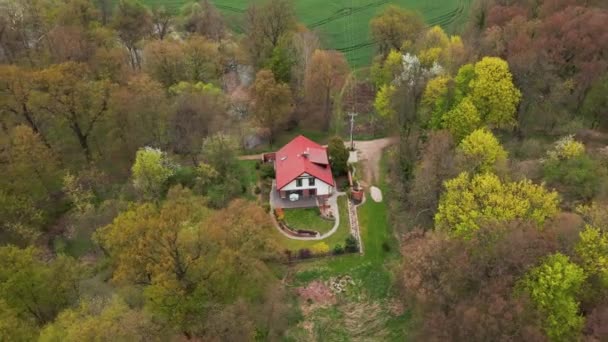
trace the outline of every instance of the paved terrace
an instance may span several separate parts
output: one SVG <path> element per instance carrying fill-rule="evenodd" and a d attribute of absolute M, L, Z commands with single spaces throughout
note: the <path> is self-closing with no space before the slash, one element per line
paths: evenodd
<path fill-rule="evenodd" d="M 318 207 L 316 197 L 302 198 L 296 201 L 290 201 L 288 198 L 284 199 L 280 197 L 279 193 L 276 189 L 276 183 L 273 179 L 270 195 L 270 204 L 273 209 L 276 208 L 292 209 L 297 208 L 303 208 Z"/>

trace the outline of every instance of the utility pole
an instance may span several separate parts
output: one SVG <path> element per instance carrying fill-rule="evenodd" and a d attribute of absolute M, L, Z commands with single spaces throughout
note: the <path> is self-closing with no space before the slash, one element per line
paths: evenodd
<path fill-rule="evenodd" d="M 353 112 L 349 112 L 348 114 L 350 117 L 350 135 L 351 151 L 354 151 L 353 130 L 354 128 L 354 117 L 359 115 Z"/>

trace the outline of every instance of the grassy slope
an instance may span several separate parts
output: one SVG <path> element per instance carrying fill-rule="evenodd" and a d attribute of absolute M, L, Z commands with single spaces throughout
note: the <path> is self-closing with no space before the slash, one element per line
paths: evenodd
<path fill-rule="evenodd" d="M 337 308 L 316 313 L 329 319 L 338 321 L 346 315 L 344 311 L 348 305 L 368 305 L 379 302 L 382 308 L 388 307 L 388 303 L 393 295 L 393 285 L 395 281 L 392 270 L 398 266 L 400 258 L 396 240 L 388 223 L 388 209 L 386 203 L 375 203 L 368 198 L 365 204 L 359 208 L 359 216 L 362 238 L 364 242 L 365 252 L 364 256 L 356 255 L 350 255 L 298 264 L 295 269 L 295 285 L 302 286 L 313 280 L 326 280 L 332 277 L 343 275 L 349 275 L 358 282 L 361 295 L 356 298 L 347 298 L 343 309 Z M 405 340 L 407 325 L 411 314 L 406 310 L 403 314 L 396 316 L 391 315 L 386 312 L 379 314 L 377 318 L 382 321 L 382 331 L 375 331 L 376 335 L 388 340 Z M 385 181 L 386 169 L 386 161 L 383 157 L 382 163 L 380 188 L 386 191 L 387 185 Z M 349 331 L 332 331 L 338 335 L 346 335 L 348 341 L 351 337 L 364 338 L 372 338 L 375 336 L 350 336 Z M 335 324 L 335 329 L 343 329 L 340 324 Z M 383 248 L 383 243 L 387 245 L 388 249 Z M 315 313 L 311 319 L 315 320 Z"/>
<path fill-rule="evenodd" d="M 425 18 L 429 25 L 440 25 L 450 32 L 454 32 L 463 24 L 472 0 L 318 0 L 301 0 L 294 1 L 298 19 L 312 29 L 318 32 L 325 46 L 334 49 L 342 49 L 351 63 L 356 66 L 362 66 L 370 63 L 375 48 L 371 42 L 369 32 L 369 23 L 370 19 L 388 5 L 393 4 L 420 12 Z M 252 0 L 211 0 L 227 18 L 233 29 L 237 31 L 242 31 L 243 21 L 243 13 Z M 143 0 L 149 7 L 163 5 L 173 12 L 177 12 L 188 0 Z"/>
<path fill-rule="evenodd" d="M 285 209 L 285 221 L 290 228 L 295 229 L 300 229 L 317 231 L 323 234 L 329 231 L 334 226 L 334 221 L 328 220 L 321 218 L 319 208 L 303 208 L 299 209 Z"/>

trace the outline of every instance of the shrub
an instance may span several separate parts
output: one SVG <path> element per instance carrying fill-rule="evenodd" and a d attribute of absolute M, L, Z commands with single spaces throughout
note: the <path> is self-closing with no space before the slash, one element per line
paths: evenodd
<path fill-rule="evenodd" d="M 562 138 L 556 142 L 554 148 L 548 152 L 549 159 L 562 159 L 562 160 L 575 158 L 580 156 L 585 153 L 585 146 L 581 143 L 575 140 L 573 136 L 569 135 Z"/>
<path fill-rule="evenodd" d="M 345 241 L 345 251 L 351 253 L 358 252 L 359 250 L 358 242 L 354 236 L 350 235 Z"/>
<path fill-rule="evenodd" d="M 276 217 L 278 221 L 283 221 L 285 216 L 284 210 L 281 208 L 275 208 L 275 217 Z"/>
<path fill-rule="evenodd" d="M 327 150 L 329 157 L 332 171 L 335 176 L 345 175 L 347 172 L 347 164 L 349 156 L 349 153 L 340 137 L 335 136 L 330 139 Z"/>
<path fill-rule="evenodd" d="M 254 188 L 254 193 L 257 195 L 261 193 L 261 191 L 260 187 L 256 185 Z"/>
<path fill-rule="evenodd" d="M 390 247 L 390 246 L 387 241 L 384 241 L 381 246 L 382 246 L 382 250 L 385 252 L 389 252 L 391 248 Z"/>
<path fill-rule="evenodd" d="M 540 158 L 544 154 L 545 148 L 543 142 L 537 139 L 533 138 L 529 138 L 524 140 L 517 148 L 514 153 L 517 158 L 523 159 L 527 159 Z"/>
<path fill-rule="evenodd" d="M 258 170 L 259 170 L 262 164 L 262 162 L 258 160 L 259 161 L 256 161 L 255 165 L 255 169 Z"/>
<path fill-rule="evenodd" d="M 605 178 L 606 174 L 603 167 L 596 161 L 591 159 L 588 155 L 584 154 L 576 157 L 572 157 L 567 159 L 549 159 L 544 164 L 544 175 L 545 179 L 549 184 L 558 188 L 565 194 L 573 199 L 582 200 L 587 200 L 593 198 L 599 191 Z"/>
<path fill-rule="evenodd" d="M 330 249 L 326 242 L 319 242 L 312 246 L 311 249 L 312 253 L 316 255 L 323 255 L 329 253 Z"/>
<path fill-rule="evenodd" d="M 173 175 L 169 178 L 167 182 L 168 184 L 168 188 L 178 184 L 184 187 L 192 188 L 196 185 L 197 173 L 196 169 L 189 167 L 185 167 L 179 166 L 181 167 L 177 167 Z"/>
<path fill-rule="evenodd" d="M 298 250 L 298 257 L 301 259 L 306 259 L 311 257 L 312 255 L 311 251 L 309 249 L 305 248 Z"/>
<path fill-rule="evenodd" d="M 265 163 L 260 166 L 260 175 L 262 179 L 267 179 L 276 177 L 275 176 L 275 172 L 274 167 L 272 163 Z"/>
<path fill-rule="evenodd" d="M 337 244 L 334 246 L 333 253 L 333 254 L 338 255 L 343 254 L 344 252 L 344 248 L 341 244 Z"/>

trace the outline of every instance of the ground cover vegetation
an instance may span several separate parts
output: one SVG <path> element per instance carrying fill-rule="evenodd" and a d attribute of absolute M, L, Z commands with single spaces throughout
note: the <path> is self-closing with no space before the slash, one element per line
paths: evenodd
<path fill-rule="evenodd" d="M 188 2 L 56 0 L 17 1 L 0 1 L 0 274 L 0 336 L 11 341 L 153 340 L 300 341 L 323 340 L 605 340 L 608 323 L 608 175 L 606 91 L 608 81 L 608 8 L 603 0 L 516 0 L 352 2 L 319 3 L 270 0 L 244 4 L 241 0 Z M 366 189 L 377 185 L 384 194 L 382 203 L 368 199 L 357 208 L 363 252 L 350 232 L 347 194 L 338 198 L 340 221 L 337 231 L 322 241 L 293 240 L 280 233 L 271 216 L 267 199 L 275 170 L 245 154 L 275 150 L 300 133 L 327 146 L 336 178 L 355 168 L 357 181 Z M 395 143 L 382 153 L 378 172 L 370 159 L 348 167 L 348 152 L 342 145 L 351 112 L 357 112 L 353 132 L 356 138 L 392 137 Z M 316 212 L 301 212 L 287 219 L 319 229 Z"/>

